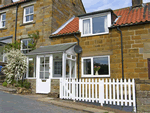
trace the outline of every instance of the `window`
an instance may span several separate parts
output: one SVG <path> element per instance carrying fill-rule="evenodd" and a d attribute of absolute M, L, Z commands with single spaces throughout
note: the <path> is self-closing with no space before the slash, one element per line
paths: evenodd
<path fill-rule="evenodd" d="M 49 57 L 40 57 L 40 79 L 49 79 L 49 68 L 50 70 L 49 61 Z"/>
<path fill-rule="evenodd" d="M 0 22 L 0 28 L 4 28 L 6 23 L 6 13 L 2 14 L 1 13 Z"/>
<path fill-rule="evenodd" d="M 22 40 L 21 41 L 21 51 L 25 54 L 31 51 L 32 49 L 33 48 L 29 45 L 33 43 L 33 40 L 31 39 L 24 39 Z"/>
<path fill-rule="evenodd" d="M 37 77 L 36 76 L 36 58 L 34 57 L 29 57 L 28 59 L 27 57 L 27 62 L 28 66 L 26 67 L 28 67 L 26 75 L 27 80 L 28 79 Z"/>
<path fill-rule="evenodd" d="M 30 6 L 25 8 L 24 9 L 24 23 L 31 22 L 33 21 L 34 11 L 34 6 Z"/>
<path fill-rule="evenodd" d="M 108 56 L 97 56 L 95 57 L 86 57 L 82 58 L 82 77 L 110 77 L 110 57 Z"/>
<path fill-rule="evenodd" d="M 104 13 L 106 14 L 93 15 L 89 17 L 88 15 L 88 17 L 84 17 L 83 19 L 83 16 L 80 20 L 80 26 L 81 36 L 88 36 L 92 35 L 105 34 L 109 32 L 108 26 L 109 28 L 111 24 L 111 14 L 109 13 Z"/>
<path fill-rule="evenodd" d="M 54 77 L 62 77 L 62 61 L 60 60 L 61 61 L 57 60 L 59 61 L 55 60 L 54 63 Z"/>

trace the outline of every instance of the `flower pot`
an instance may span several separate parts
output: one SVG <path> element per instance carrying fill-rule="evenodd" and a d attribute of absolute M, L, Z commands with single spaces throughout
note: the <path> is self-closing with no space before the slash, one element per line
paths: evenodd
<path fill-rule="evenodd" d="M 97 72 L 96 70 L 95 75 L 98 75 L 98 71 Z"/>

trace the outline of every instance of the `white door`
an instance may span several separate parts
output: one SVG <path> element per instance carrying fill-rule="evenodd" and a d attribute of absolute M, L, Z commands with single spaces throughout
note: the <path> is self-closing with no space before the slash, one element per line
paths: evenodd
<path fill-rule="evenodd" d="M 50 92 L 51 80 L 50 81 L 52 62 L 52 55 L 46 55 L 44 56 L 37 56 L 37 63 L 36 67 L 37 65 L 37 71 L 36 69 L 37 73 L 36 88 L 36 93 L 40 93 L 47 94 Z"/>

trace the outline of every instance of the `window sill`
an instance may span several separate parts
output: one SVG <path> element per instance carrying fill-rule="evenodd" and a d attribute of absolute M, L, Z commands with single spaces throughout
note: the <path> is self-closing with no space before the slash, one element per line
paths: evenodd
<path fill-rule="evenodd" d="M 82 33 L 81 37 L 86 37 L 91 36 L 102 35 L 109 34 L 109 32 L 104 32 L 106 33 L 101 33 L 93 34 L 83 35 Z"/>
<path fill-rule="evenodd" d="M 35 24 L 37 22 L 33 21 L 31 22 L 29 22 L 20 24 L 20 26 L 30 25 L 31 24 Z"/>
<path fill-rule="evenodd" d="M 33 78 L 23 78 L 26 79 L 37 79 L 35 77 Z"/>
<path fill-rule="evenodd" d="M 88 75 L 82 75 L 82 78 L 107 78 L 111 76 L 109 75 L 92 75 L 94 76 Z"/>
<path fill-rule="evenodd" d="M 2 28 L 0 28 L 0 30 L 4 30 L 8 28 L 4 27 Z"/>

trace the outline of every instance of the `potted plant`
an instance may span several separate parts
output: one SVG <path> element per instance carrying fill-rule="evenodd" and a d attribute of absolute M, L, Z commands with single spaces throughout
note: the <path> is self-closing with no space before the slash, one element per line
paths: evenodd
<path fill-rule="evenodd" d="M 99 66 L 94 66 L 95 75 L 98 75 L 98 72 L 101 67 Z"/>

